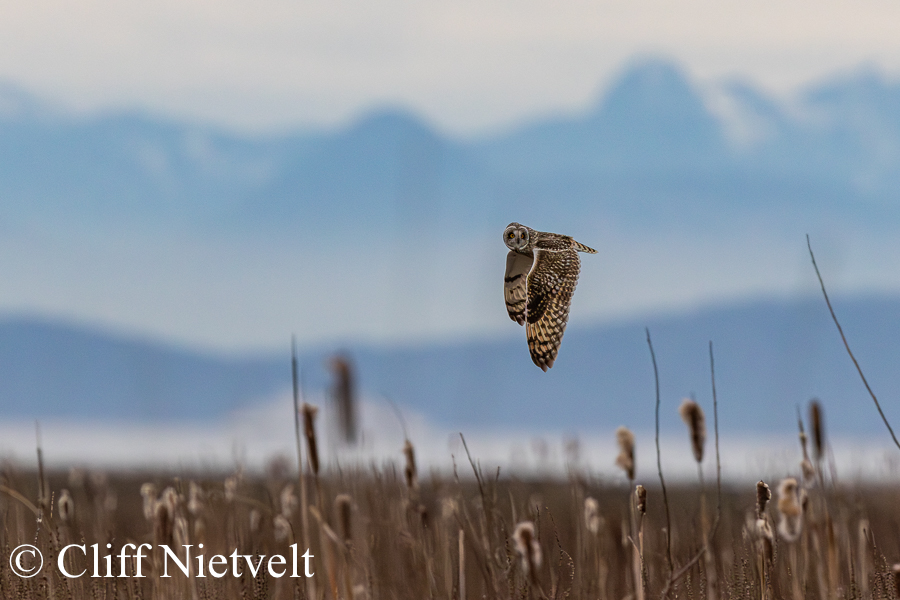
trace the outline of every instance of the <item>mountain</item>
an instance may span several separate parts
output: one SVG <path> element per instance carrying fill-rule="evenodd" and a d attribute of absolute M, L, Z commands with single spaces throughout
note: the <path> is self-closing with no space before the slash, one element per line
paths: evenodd
<path fill-rule="evenodd" d="M 409 112 L 395 109 L 376 111 L 338 130 L 289 132 L 275 136 L 240 135 L 205 126 L 128 113 L 73 116 L 49 107 L 8 85 L 0 88 L 0 217 L 11 223 L 57 222 L 62 226 L 152 228 L 260 236 L 301 234 L 319 240 L 374 231 L 381 235 L 400 235 L 415 227 L 462 227 L 473 236 L 510 221 L 505 215 L 515 211 L 523 222 L 543 214 L 549 202 L 561 212 L 557 221 L 586 218 L 654 229 L 671 221 L 704 226 L 782 211 L 792 218 L 816 210 L 837 219 L 853 218 L 871 224 L 900 218 L 895 197 L 900 188 L 900 87 L 865 69 L 807 88 L 790 108 L 745 84 L 726 82 L 716 89 L 717 104 L 675 65 L 660 58 L 630 64 L 590 109 L 581 114 L 536 119 L 513 130 L 471 140 L 449 139 Z"/>
<path fill-rule="evenodd" d="M 213 420 L 232 410 L 279 391 L 290 384 L 290 360 L 275 360 L 270 357 L 224 357 L 189 351 L 166 344 L 107 333 L 86 327 L 31 318 L 10 318 L 0 322 L 0 413 L 5 418 L 38 418 L 148 422 L 192 420 L 196 421 Z"/>
<path fill-rule="evenodd" d="M 708 343 L 714 342 L 721 431 L 792 432 L 798 406 L 803 410 L 811 396 L 822 399 L 830 431 L 840 434 L 883 435 L 883 426 L 843 347 L 821 298 L 795 301 L 765 301 L 714 307 L 637 322 L 606 325 L 570 324 L 556 366 L 545 374 L 531 364 L 522 330 L 510 322 L 510 335 L 494 340 L 408 346 L 350 346 L 306 349 L 299 358 L 308 390 L 317 398 L 331 386 L 324 365 L 332 352 L 342 352 L 352 359 L 363 397 L 373 400 L 386 397 L 436 423 L 450 427 L 580 431 L 605 430 L 623 424 L 640 430 L 652 427 L 655 398 L 653 372 L 644 327 L 650 331 L 658 362 L 664 431 L 681 430 L 676 411 L 682 397 L 695 395 L 712 419 Z M 0 417 L 7 419 L 64 419 L 151 422 L 213 422 L 234 410 L 251 408 L 267 397 L 290 390 L 288 356 L 218 356 L 51 322 L 10 318 L 0 325 Z M 894 364 L 900 350 L 900 297 L 836 298 L 835 305 L 851 344 L 890 419 L 900 423 L 900 405 L 895 401 L 900 379 Z"/>

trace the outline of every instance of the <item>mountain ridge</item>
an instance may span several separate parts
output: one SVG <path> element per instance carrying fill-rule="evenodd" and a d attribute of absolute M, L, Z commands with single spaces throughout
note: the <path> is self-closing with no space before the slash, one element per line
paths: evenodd
<path fill-rule="evenodd" d="M 736 111 L 757 115 L 761 132 L 752 143 L 735 146 L 722 116 L 709 109 L 707 97 L 679 66 L 665 59 L 646 59 L 625 68 L 591 109 L 577 115 L 536 120 L 500 133 L 463 140 L 446 136 L 409 111 L 390 107 L 369 113 L 340 128 L 262 136 L 240 135 L 212 127 L 124 112 L 84 117 L 65 116 L 7 90 L 9 110 L 0 111 L 0 191 L 6 199 L 6 217 L 28 221 L 55 215 L 64 224 L 113 222 L 130 227 L 236 228 L 257 236 L 294 228 L 317 239 L 376 227 L 391 234 L 435 221 L 441 226 L 481 229 L 500 210 L 537 214 L 553 200 L 567 212 L 630 222 L 636 213 L 673 204 L 687 211 L 728 213 L 728 200 L 806 209 L 834 204 L 843 219 L 851 205 L 856 209 L 875 203 L 900 220 L 894 196 L 900 189 L 900 118 L 900 88 L 867 71 L 823 81 L 799 94 L 803 118 L 748 85 L 721 86 Z M 442 210 L 416 210 L 432 204 Z"/>
<path fill-rule="evenodd" d="M 300 360 L 308 392 L 321 399 L 331 384 L 325 366 L 328 357 L 338 352 L 349 356 L 356 367 L 361 394 L 369 400 L 387 397 L 437 423 L 453 426 L 580 430 L 604 429 L 623 424 L 634 428 L 647 427 L 653 416 L 653 375 L 644 326 L 650 331 L 658 360 L 664 410 L 671 412 L 663 427 L 667 432 L 681 427 L 673 412 L 682 397 L 694 395 L 710 411 L 708 342 L 714 343 L 722 431 L 750 430 L 782 433 L 794 431 L 796 411 L 815 395 L 820 398 L 834 430 L 842 434 L 877 433 L 883 427 L 839 339 L 822 300 L 813 297 L 791 301 L 767 300 L 709 307 L 619 324 L 570 324 L 555 368 L 545 374 L 531 364 L 522 330 L 511 323 L 509 335 L 480 340 L 396 346 L 337 344 L 301 350 Z M 290 357 L 273 354 L 248 356 L 208 354 L 59 323 L 8 317 L 0 321 L 0 416 L 6 419 L 60 419 L 153 422 L 214 421 L 290 390 Z M 891 420 L 900 421 L 900 406 L 890 400 L 892 390 L 900 389 L 900 376 L 892 366 L 900 350 L 900 297 L 885 297 L 835 298 L 835 305 L 858 359 Z"/>

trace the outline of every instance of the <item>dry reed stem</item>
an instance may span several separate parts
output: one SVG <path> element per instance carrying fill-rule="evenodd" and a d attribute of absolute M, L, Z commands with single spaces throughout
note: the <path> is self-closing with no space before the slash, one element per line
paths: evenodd
<path fill-rule="evenodd" d="M 807 242 L 809 253 L 827 305 L 833 320 L 838 330 L 845 347 L 854 365 L 870 396 L 875 404 L 881 418 L 889 432 L 895 445 L 900 449 L 900 442 L 897 438 L 892 427 L 886 417 L 876 396 L 872 390 L 857 360 L 851 350 L 847 341 L 846 337 L 834 311 L 827 293 L 824 282 L 818 268 L 811 246 L 809 235 L 807 235 Z"/>
<path fill-rule="evenodd" d="M 293 406 L 296 448 L 298 461 L 298 477 L 300 488 L 302 543 L 305 548 L 310 548 L 310 537 L 308 505 L 307 485 L 302 450 L 300 418 L 301 414 L 300 397 L 302 393 L 296 348 L 296 338 L 292 335 L 292 355 L 291 359 L 292 375 Z M 306 592 L 309 599 L 317 599 L 316 586 L 313 578 L 307 578 L 305 582 Z M 306 405 L 305 398 L 302 405 Z"/>
<path fill-rule="evenodd" d="M 645 328 L 646 338 L 651 355 L 654 373 L 656 399 L 655 420 L 655 439 L 657 458 L 658 473 L 661 485 L 666 516 L 666 545 L 667 551 L 666 555 L 669 574 L 670 578 L 674 571 L 674 563 L 672 555 L 672 541 L 671 518 L 667 492 L 661 464 L 661 453 L 659 440 L 660 422 L 659 416 L 660 406 L 660 394 L 658 370 L 655 356 L 649 331 L 649 328 Z"/>

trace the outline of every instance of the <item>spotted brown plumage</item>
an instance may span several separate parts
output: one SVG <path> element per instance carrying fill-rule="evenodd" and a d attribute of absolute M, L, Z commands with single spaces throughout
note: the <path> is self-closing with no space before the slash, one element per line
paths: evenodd
<path fill-rule="evenodd" d="M 507 309 L 511 319 L 526 326 L 526 336 L 532 361 L 545 372 L 554 365 L 567 323 L 571 301 L 578 279 L 580 268 L 578 252 L 597 253 L 593 249 L 577 242 L 568 236 L 537 231 L 516 223 L 511 223 L 504 232 L 504 241 L 510 249 L 504 281 L 504 292 Z"/>

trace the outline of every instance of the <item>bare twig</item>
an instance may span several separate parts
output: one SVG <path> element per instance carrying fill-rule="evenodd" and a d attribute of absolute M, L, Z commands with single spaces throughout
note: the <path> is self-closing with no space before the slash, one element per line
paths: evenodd
<path fill-rule="evenodd" d="M 646 327 L 646 337 L 651 355 L 653 365 L 655 381 L 656 402 L 655 417 L 656 433 L 655 440 L 657 456 L 658 473 L 661 484 L 663 498 L 666 514 L 666 528 L 667 558 L 670 575 L 674 570 L 672 554 L 671 539 L 672 535 L 671 526 L 670 510 L 668 501 L 667 492 L 661 465 L 661 455 L 659 437 L 660 422 L 659 418 L 660 402 L 660 395 L 658 369 L 654 351 L 651 340 L 649 329 Z"/>
<path fill-rule="evenodd" d="M 900 449 L 900 444 L 891 426 L 884 413 L 876 396 L 872 390 L 858 362 L 850 348 L 848 342 L 831 304 L 821 275 L 816 262 L 810 243 L 809 235 L 807 235 L 807 244 L 811 259 L 816 273 L 827 305 L 833 320 L 838 330 L 844 345 L 851 359 L 876 407 L 896 446 Z"/>

